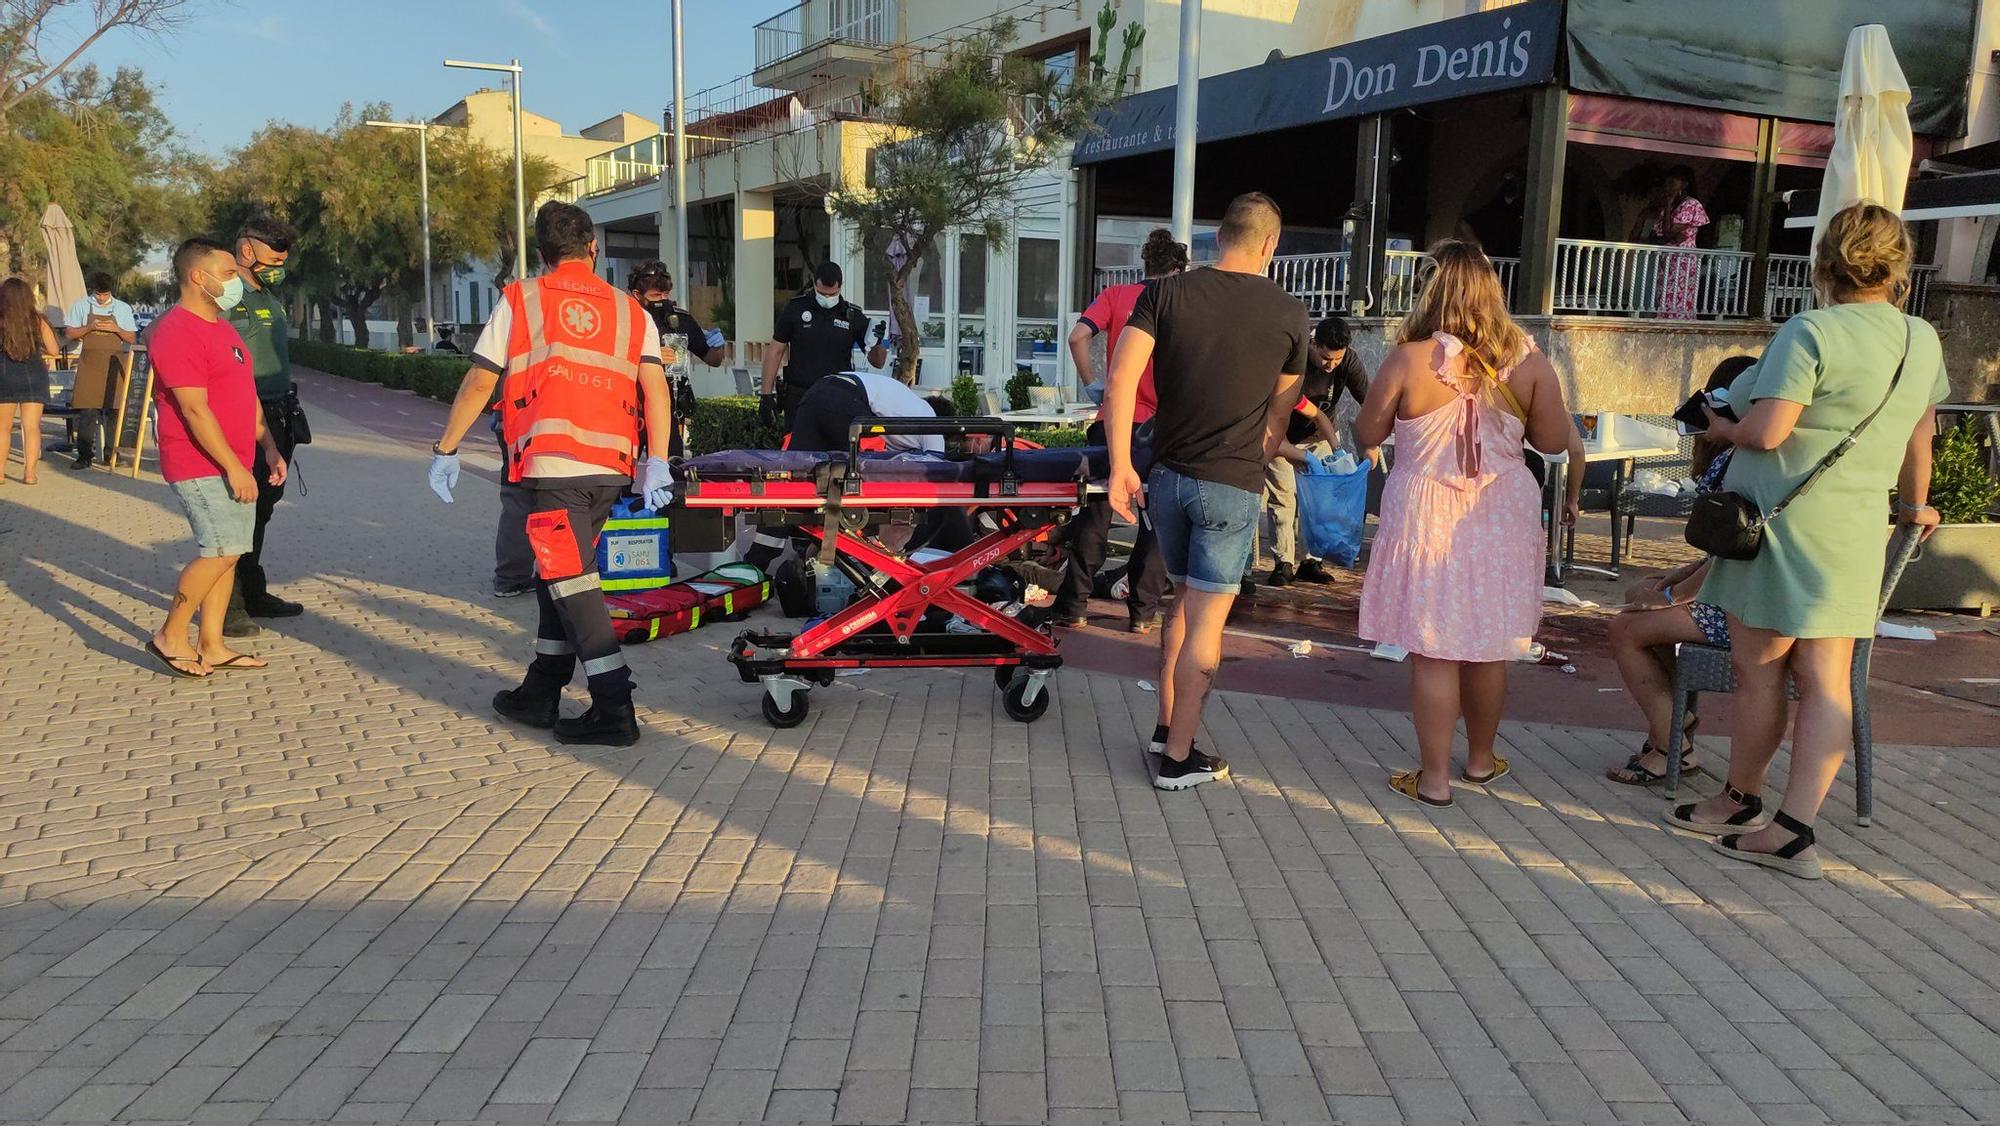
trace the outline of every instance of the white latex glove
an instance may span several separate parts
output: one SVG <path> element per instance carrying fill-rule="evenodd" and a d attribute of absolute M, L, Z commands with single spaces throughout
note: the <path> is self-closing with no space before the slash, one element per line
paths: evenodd
<path fill-rule="evenodd" d="M 445 503 L 453 503 L 452 491 L 458 482 L 460 471 L 460 458 L 455 452 L 451 454 L 434 454 L 429 470 L 428 479 L 431 490 Z"/>
<path fill-rule="evenodd" d="M 665 457 L 651 456 L 644 463 L 640 477 L 639 493 L 643 496 L 647 508 L 653 510 L 661 509 L 671 503 L 673 496 L 673 479 L 668 461 Z"/>

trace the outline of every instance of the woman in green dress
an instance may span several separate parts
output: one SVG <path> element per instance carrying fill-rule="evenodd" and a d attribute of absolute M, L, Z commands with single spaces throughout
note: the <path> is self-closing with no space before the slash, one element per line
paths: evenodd
<path fill-rule="evenodd" d="M 1914 253 L 1908 230 L 1895 212 L 1862 202 L 1832 217 L 1813 255 L 1812 278 L 1823 307 L 1795 316 L 1780 329 L 1759 361 L 1732 385 L 1730 401 L 1746 412 L 1737 422 L 1712 416 L 1710 434 L 1737 447 L 1723 485 L 1770 511 L 1856 425 L 1887 401 L 1849 450 L 1807 491 L 1766 526 L 1762 549 L 1753 560 L 1716 560 L 1699 597 L 1727 611 L 1733 667 L 1738 681 L 1727 788 L 1707 801 L 1671 808 L 1665 819 L 1677 828 L 1713 836 L 1718 852 L 1808 879 L 1821 876 L 1812 825 L 1852 742 L 1851 661 L 1856 640 L 1874 635 L 1883 568 L 1889 491 L 1897 487 L 1897 520 L 1934 527 L 1938 514 L 1927 506 L 1934 407 L 1949 392 L 1938 337 L 1928 323 L 1902 313 Z M 1768 822 L 1763 819 L 1765 774 L 1787 730 L 1787 673 L 1800 694 L 1784 801 Z"/>

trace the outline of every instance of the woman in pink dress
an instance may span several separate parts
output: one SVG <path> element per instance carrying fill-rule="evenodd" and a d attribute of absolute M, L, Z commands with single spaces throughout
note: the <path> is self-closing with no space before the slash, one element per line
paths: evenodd
<path fill-rule="evenodd" d="M 1421 769 L 1391 775 L 1393 790 L 1428 806 L 1452 805 L 1450 768 L 1456 722 L 1464 717 L 1469 747 L 1461 781 L 1482 785 L 1508 773 L 1508 761 L 1493 752 L 1509 663 L 1527 648 L 1539 623 L 1544 565 L 1540 491 L 1523 458 L 1524 438 L 1541 450 L 1582 452 L 1556 373 L 1507 314 L 1503 294 L 1492 263 L 1475 244 L 1450 239 L 1430 251 L 1435 266 L 1372 386 L 1353 428 L 1357 443 L 1372 447 L 1394 434 L 1395 459 L 1382 496 L 1380 520 L 1366 572 L 1360 614 L 1362 637 L 1409 650 Z M 1564 520 L 1573 523 L 1582 479 L 1571 473 Z"/>
<path fill-rule="evenodd" d="M 1662 185 L 1659 206 L 1652 212 L 1648 228 L 1649 241 L 1662 245 L 1687 248 L 1695 247 L 1699 229 L 1711 220 L 1701 203 L 1690 194 L 1694 183 L 1694 173 L 1688 166 L 1680 165 L 1667 171 Z M 1658 315 L 1664 319 L 1695 319 L 1701 260 L 1698 255 L 1669 253 L 1662 256 L 1658 274 Z"/>

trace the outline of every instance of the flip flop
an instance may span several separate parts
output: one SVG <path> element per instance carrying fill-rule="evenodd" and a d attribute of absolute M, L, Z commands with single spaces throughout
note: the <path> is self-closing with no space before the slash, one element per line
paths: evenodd
<path fill-rule="evenodd" d="M 212 671 L 229 670 L 260 670 L 269 668 L 268 661 L 256 664 L 247 664 L 246 661 L 262 661 L 254 655 L 240 653 L 227 660 L 209 665 Z"/>
<path fill-rule="evenodd" d="M 1422 794 L 1419 789 L 1420 771 L 1408 770 L 1394 773 L 1389 777 L 1389 787 L 1398 794 L 1424 805 L 1435 808 L 1447 808 L 1454 805 L 1455 799 L 1450 798 L 1439 800 Z"/>
<path fill-rule="evenodd" d="M 1494 759 L 1494 769 L 1484 776 L 1475 776 L 1466 771 L 1461 770 L 1460 780 L 1466 783 L 1474 785 L 1485 785 L 1501 778 L 1509 774 L 1511 769 L 1509 760 L 1504 757 L 1496 755 Z"/>
<path fill-rule="evenodd" d="M 156 645 L 150 638 L 146 643 L 145 647 L 150 653 L 161 661 L 169 675 L 186 679 L 204 679 L 213 673 L 199 673 L 187 671 L 180 666 L 184 664 L 200 664 L 200 657 L 175 657 L 167 654 Z"/>

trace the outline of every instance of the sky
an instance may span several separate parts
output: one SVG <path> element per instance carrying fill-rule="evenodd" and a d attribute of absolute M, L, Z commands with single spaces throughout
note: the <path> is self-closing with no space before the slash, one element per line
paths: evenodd
<path fill-rule="evenodd" d="M 493 62 L 522 59 L 525 109 L 559 121 L 569 133 L 626 110 L 658 121 L 672 93 L 668 0 L 193 0 L 192 15 L 181 28 L 156 39 L 121 32 L 100 42 L 85 58 L 103 68 L 138 65 L 159 91 L 167 114 L 194 150 L 215 156 L 225 155 L 271 119 L 321 127 L 332 122 L 344 103 L 388 102 L 399 119 L 435 115 L 472 90 L 504 83 L 505 75 L 444 69 L 444 57 Z M 752 64 L 752 25 L 790 5 L 786 0 L 684 0 L 686 87 L 688 95 L 746 74 Z"/>

